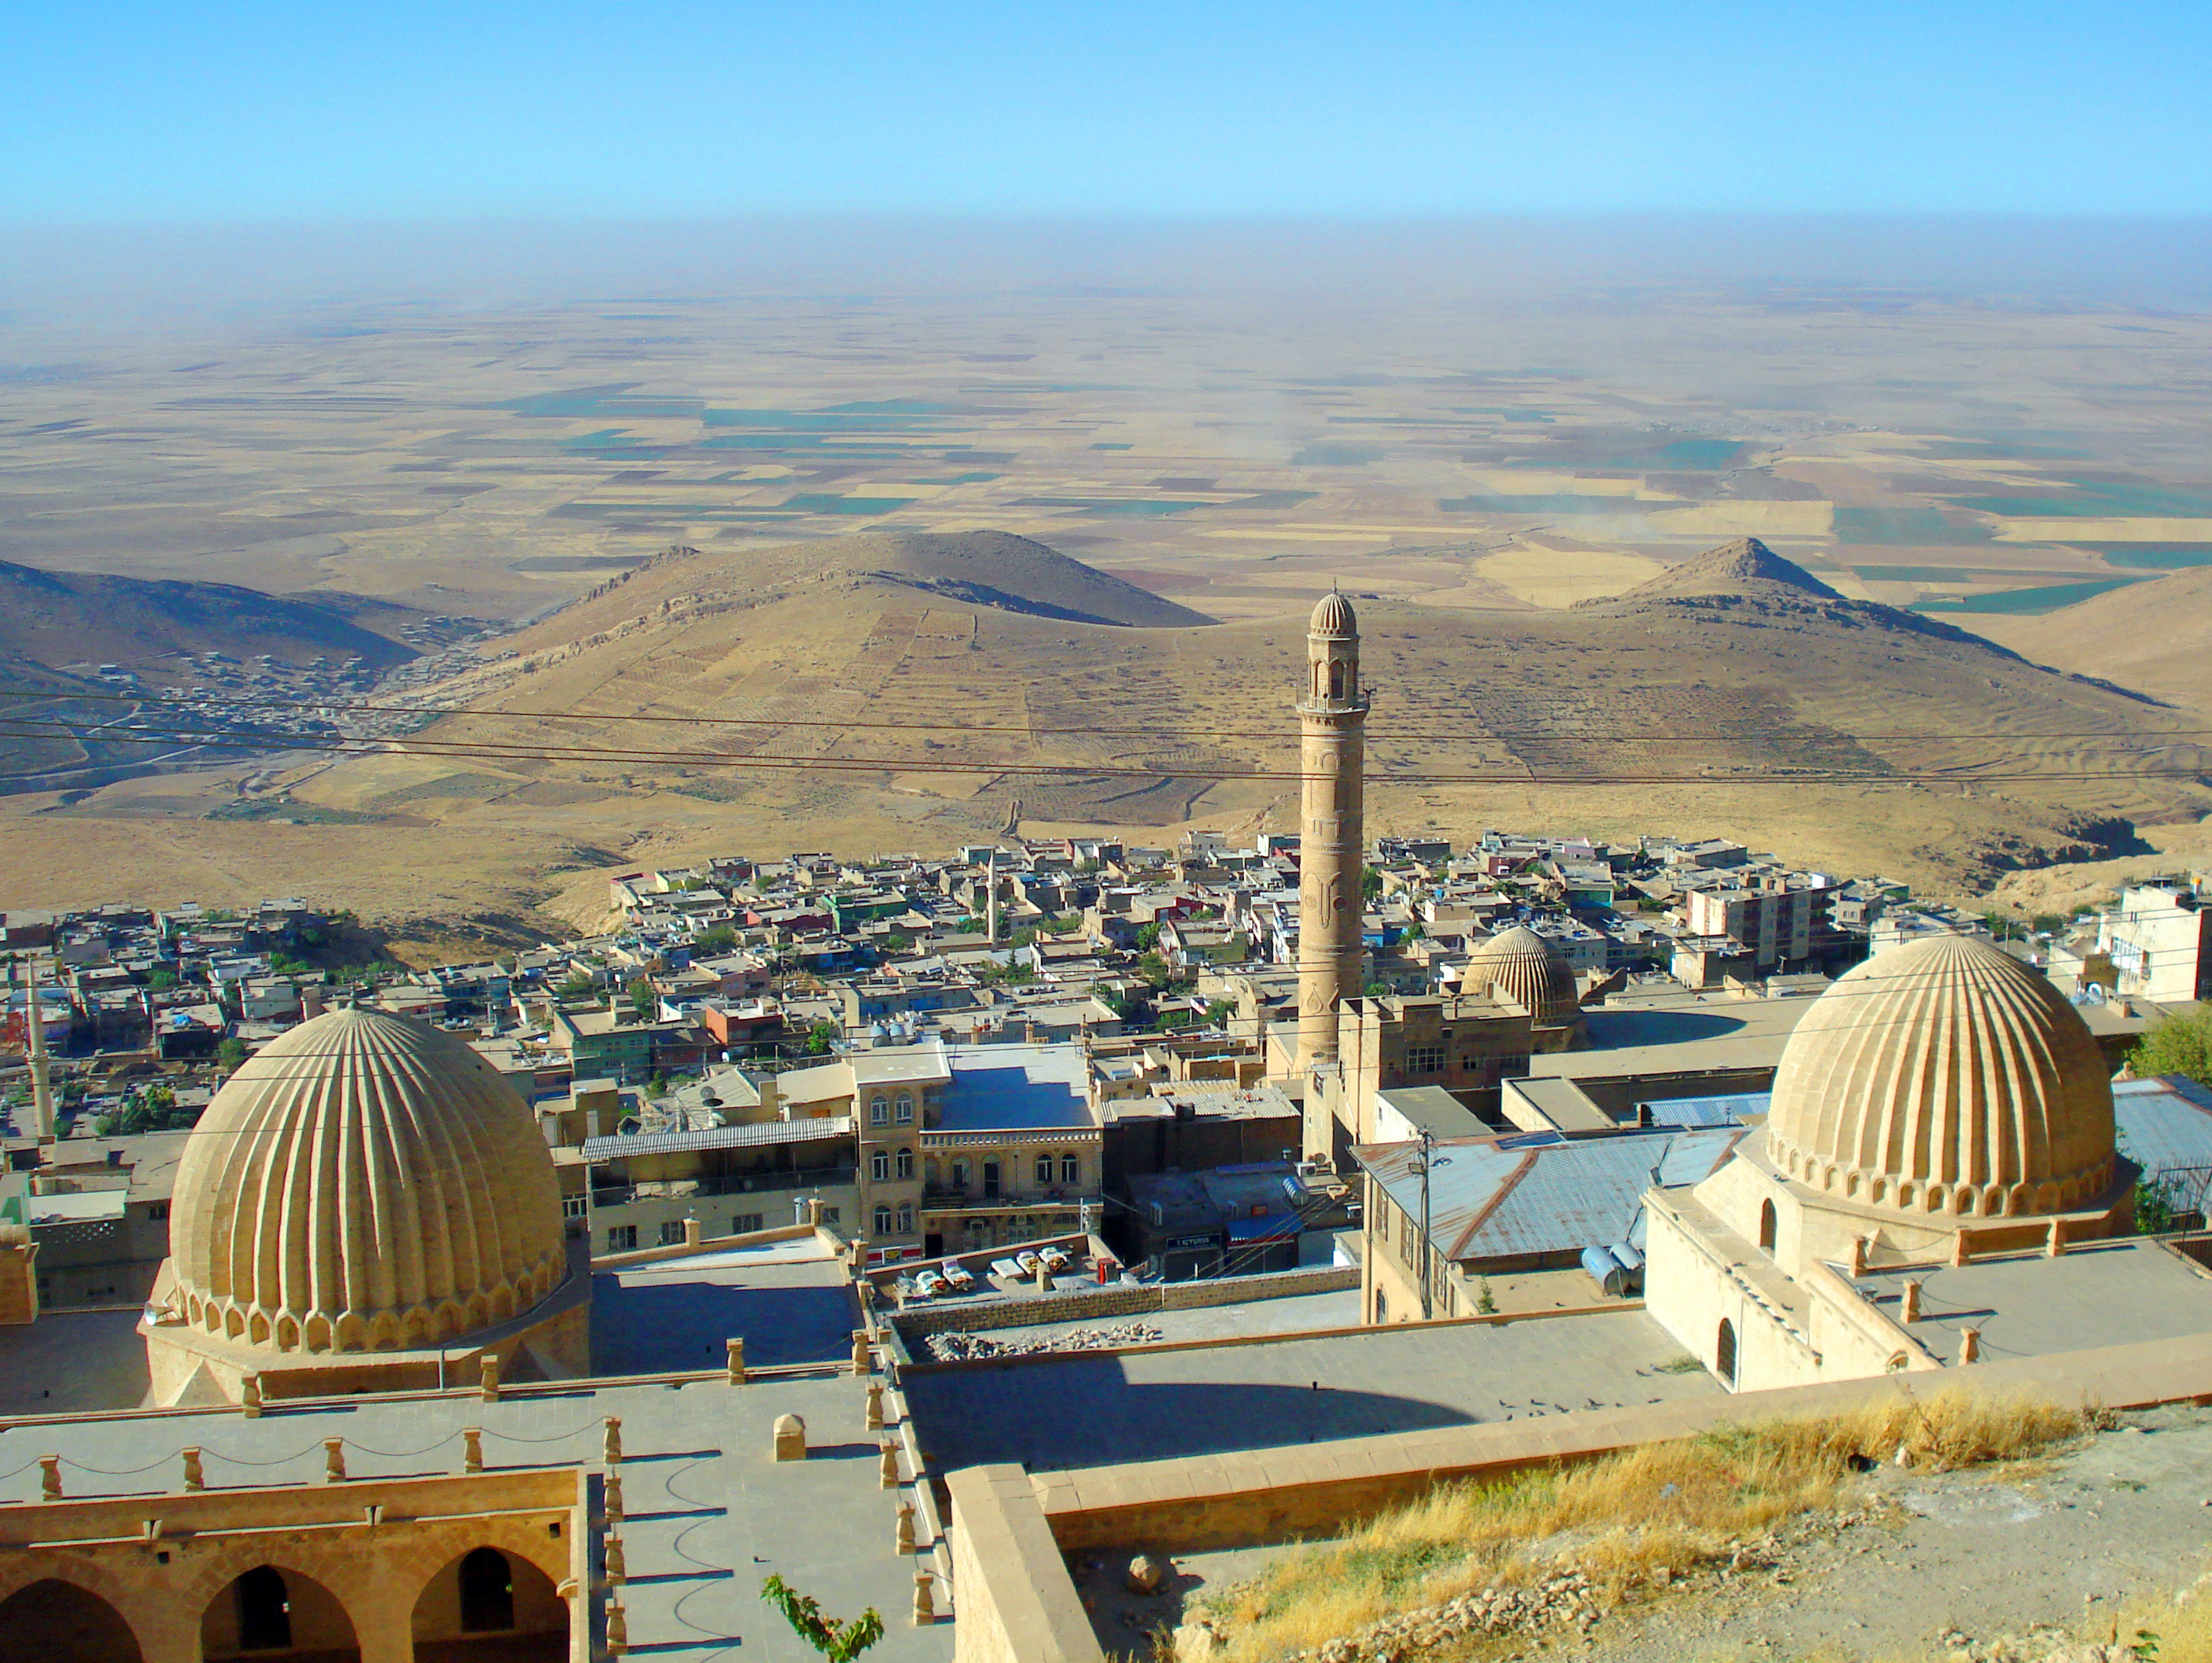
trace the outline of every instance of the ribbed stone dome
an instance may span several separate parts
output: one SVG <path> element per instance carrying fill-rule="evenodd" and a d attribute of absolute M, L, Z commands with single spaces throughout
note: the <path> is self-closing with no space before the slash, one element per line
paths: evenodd
<path fill-rule="evenodd" d="M 1913 1214 L 2012 1215 L 2062 1211 L 2097 1198 L 2112 1180 L 2115 1141 L 2112 1100 L 2106 1060 L 2081 1017 L 2046 978 L 1987 943 L 1948 934 L 1920 941 L 1872 958 L 1837 980 L 1800 1020 L 1778 1067 L 1767 1125 L 1769 1157 L 1793 1179 L 1844 1197 Z"/>
<path fill-rule="evenodd" d="M 1310 636 L 1335 637 L 1352 637 L 1357 636 L 1357 619 L 1352 608 L 1341 594 L 1333 590 L 1320 600 L 1311 614 L 1309 630 Z"/>
<path fill-rule="evenodd" d="M 1580 1009 L 1572 973 L 1560 951 L 1541 936 L 1527 928 L 1516 926 L 1497 935 L 1476 949 L 1462 972 L 1460 985 L 1463 995 L 1503 997 L 1528 1010 L 1536 1025 L 1549 1026 L 1572 1021 Z"/>
<path fill-rule="evenodd" d="M 562 1215 L 551 1158 L 524 1101 L 464 1042 L 431 1026 L 384 1012 L 341 1008 L 301 1024 L 250 1057 L 219 1091 L 185 1145 L 173 1187 L 171 1226 L 174 1301 L 195 1329 L 281 1352 L 362 1352 L 434 1344 L 501 1322 L 537 1305 L 566 1275 Z"/>

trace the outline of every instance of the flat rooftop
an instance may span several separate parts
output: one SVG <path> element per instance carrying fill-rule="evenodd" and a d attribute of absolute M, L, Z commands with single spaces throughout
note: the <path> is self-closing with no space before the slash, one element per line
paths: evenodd
<path fill-rule="evenodd" d="M 673 1372 L 722 1367 L 727 1337 L 744 1337 L 749 1367 L 836 1361 L 850 1357 L 850 1335 L 858 1322 L 842 1265 L 811 1240 L 594 1272 L 591 1319 L 593 1373 L 613 1375 Z"/>
<path fill-rule="evenodd" d="M 2136 1343 L 2174 1339 L 2212 1331 L 2212 1276 L 2155 1241 L 2133 1239 L 2071 1247 L 2056 1261 L 2037 1252 L 1978 1260 L 1960 1267 L 1875 1271 L 1856 1284 L 1894 1319 L 1909 1276 L 1922 1282 L 1922 1319 L 1910 1331 L 1947 1365 L 1958 1360 L 1964 1328 L 1981 1330 L 1980 1356 L 1992 1361 Z"/>
<path fill-rule="evenodd" d="M 367 1395 L 330 1410 L 273 1406 L 259 1418 L 202 1414 L 40 1423 L 0 1433 L 0 1502 L 38 1500 L 40 1455 L 58 1453 L 68 1495 L 161 1495 L 180 1482 L 182 1448 L 200 1447 L 209 1489 L 323 1482 L 323 1437 L 343 1437 L 350 1478 L 460 1472 L 465 1426 L 480 1426 L 487 1469 L 597 1463 L 606 1415 L 622 1419 L 628 1583 L 624 1590 L 632 1654 L 702 1663 L 732 1657 L 801 1663 L 815 1658 L 758 1595 L 763 1578 L 779 1571 L 833 1612 L 849 1616 L 872 1605 L 886 1617 L 886 1633 L 869 1663 L 950 1663 L 955 1625 L 913 1628 L 907 1621 L 917 1562 L 891 1552 L 898 1494 L 878 1489 L 877 1435 L 866 1431 L 865 1380 L 826 1373 L 817 1377 L 760 1380 L 738 1389 L 714 1380 L 683 1386 L 608 1384 L 483 1403 L 474 1392 L 388 1402 Z M 772 1423 L 787 1411 L 805 1419 L 812 1452 L 805 1463 L 772 1460 Z"/>
<path fill-rule="evenodd" d="M 1393 1325 L 1349 1334 L 1109 1355 L 1071 1353 L 1043 1361 L 979 1363 L 936 1372 L 907 1371 L 902 1384 L 924 1449 L 939 1471 L 977 1463 L 1018 1462 L 1038 1471 L 1149 1461 L 1717 1395 L 1721 1389 L 1704 1371 L 1668 1372 L 1683 1351 L 1641 1308 L 1589 1314 L 1504 1322 Z"/>

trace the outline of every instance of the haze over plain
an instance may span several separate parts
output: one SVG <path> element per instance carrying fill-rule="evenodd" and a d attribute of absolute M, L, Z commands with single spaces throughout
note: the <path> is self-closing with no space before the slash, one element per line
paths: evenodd
<path fill-rule="evenodd" d="M 1478 9 L 969 11 L 951 21 L 865 7 L 810 22 L 756 9 L 662 10 L 653 21 L 341 9 L 276 28 L 262 8 L 113 23 L 40 15 L 27 41 L 51 71 L 0 116 L 17 168 L 0 187 L 0 559 L 54 571 L 246 584 L 419 646 L 425 618 L 477 619 L 482 655 L 559 653 L 565 703 L 593 716 L 863 717 L 916 641 L 969 639 L 964 700 L 1044 676 L 1098 690 L 1058 723 L 1247 730 L 1283 717 L 1279 646 L 1318 586 L 1376 597 L 1395 653 L 1376 721 L 1409 734 L 1406 770 L 1480 772 L 1506 703 L 1597 735 L 1554 767 L 1593 776 L 1657 715 L 1704 709 L 1709 743 L 1659 784 L 1376 784 L 1380 827 L 1507 823 L 1723 832 L 1806 857 L 1980 888 L 2011 864 L 2191 844 L 2206 803 L 2191 734 L 2212 691 L 2189 655 L 2117 643 L 2134 614 L 2202 633 L 2212 515 L 2202 412 L 2208 381 L 2207 112 L 2185 83 L 2208 28 L 2191 10 L 1853 7 L 1843 22 L 1751 8 L 1686 31 L 1630 7 L 1564 7 L 1534 18 Z M 862 850 L 961 841 L 1021 795 L 1031 824 L 1243 825 L 1284 810 L 1279 789 L 1203 779 L 1179 749 L 1122 756 L 1157 783 L 1055 792 L 896 764 L 793 797 L 780 781 L 679 764 L 294 754 L 9 796 L 3 904 L 314 890 L 342 869 L 363 906 L 448 917 L 580 905 L 599 866 L 771 838 Z M 1929 682 L 1855 630 L 1787 621 L 1623 660 L 1577 604 L 1621 594 L 1710 546 L 1748 534 L 1850 600 L 1907 608 L 2159 703 L 2012 666 Z M 862 585 L 872 612 L 793 606 L 793 583 L 842 583 L 853 557 L 775 552 L 856 533 L 1015 533 L 1224 623 L 1040 630 L 1056 581 L 1047 560 L 979 592 Z M 750 676 L 803 659 L 820 686 L 745 685 L 580 639 L 625 625 L 624 594 L 690 609 L 702 582 L 729 599 L 709 644 Z M 1740 775 L 1790 768 L 1808 731 L 1827 744 L 1904 731 L 1976 786 L 1769 788 Z M 568 613 L 557 609 L 669 546 L 698 548 Z M 4 638 L 46 672 L 81 677 L 121 647 L 65 656 Z M 785 734 L 867 759 L 870 729 Z M 510 697 L 496 666 L 437 695 Z M 973 760 L 1012 759 L 957 734 L 936 742 Z M 1030 762 L 1099 763 L 1038 740 Z"/>

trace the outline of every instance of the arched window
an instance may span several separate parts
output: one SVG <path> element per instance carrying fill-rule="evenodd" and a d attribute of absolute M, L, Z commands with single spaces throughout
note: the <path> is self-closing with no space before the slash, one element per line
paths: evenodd
<path fill-rule="evenodd" d="M 888 1124 L 889 1106 L 888 1100 L 881 1095 L 872 1099 L 870 1106 L 870 1118 L 872 1124 L 881 1125 Z"/>
<path fill-rule="evenodd" d="M 911 1124 L 914 1116 L 914 1102 L 910 1094 L 902 1093 L 896 1099 L 896 1121 L 901 1124 Z"/>
<path fill-rule="evenodd" d="M 1036 1182 L 1040 1186 L 1049 1185 L 1053 1179 L 1053 1161 L 1048 1155 L 1038 1156 L 1036 1161 Z"/>
<path fill-rule="evenodd" d="M 896 1233 L 902 1235 L 911 1234 L 915 1227 L 915 1210 L 911 1203 L 902 1203 L 897 1208 L 896 1221 Z"/>
<path fill-rule="evenodd" d="M 1075 1185 L 1080 1181 L 1080 1165 L 1079 1156 L 1073 1153 L 1065 1153 L 1060 1157 L 1060 1177 L 1062 1184 Z"/>
<path fill-rule="evenodd" d="M 886 1181 L 890 1177 L 891 1169 L 890 1152 L 881 1149 L 877 1149 L 872 1152 L 870 1158 L 871 1178 L 877 1181 Z"/>
<path fill-rule="evenodd" d="M 0 1602 L 0 1658 L 36 1660 L 42 1663 L 75 1663 L 75 1660 L 99 1659 L 101 1663 L 141 1663 L 143 1654 L 128 1622 L 103 1598 L 73 1584 L 52 1578 L 32 1582 Z"/>
<path fill-rule="evenodd" d="M 915 1174 L 915 1156 L 912 1148 L 901 1148 L 896 1153 L 896 1176 L 902 1179 L 911 1179 Z"/>
<path fill-rule="evenodd" d="M 1771 1252 L 1776 1248 L 1778 1238 L 1778 1214 L 1772 1201 L 1769 1199 L 1761 1202 L 1759 1225 L 1759 1246 Z"/>
<path fill-rule="evenodd" d="M 240 1648 L 243 1651 L 289 1649 L 293 1642 L 289 1591 L 283 1574 L 271 1566 L 263 1565 L 246 1571 L 234 1584 Z"/>
<path fill-rule="evenodd" d="M 1719 1324 L 1717 1343 L 1714 1372 L 1722 1383 L 1732 1388 L 1735 1386 L 1738 1362 L 1736 1334 L 1731 1321 L 1724 1319 Z"/>
<path fill-rule="evenodd" d="M 873 1209 L 873 1227 L 875 1234 L 879 1236 L 887 1235 L 891 1233 L 893 1215 L 892 1210 L 888 1205 L 878 1205 Z"/>
<path fill-rule="evenodd" d="M 1346 696 L 1346 666 L 1342 661 L 1332 660 L 1329 665 L 1329 697 L 1339 700 Z"/>
<path fill-rule="evenodd" d="M 480 1547 L 465 1555 L 459 1568 L 460 1629 L 468 1633 L 507 1631 L 515 1628 L 515 1610 L 512 1573 L 506 1556 L 495 1548 Z"/>

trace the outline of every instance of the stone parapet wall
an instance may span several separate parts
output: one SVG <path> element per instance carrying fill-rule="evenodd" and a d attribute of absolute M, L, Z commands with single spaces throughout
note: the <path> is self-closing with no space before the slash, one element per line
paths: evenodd
<path fill-rule="evenodd" d="M 942 1307 L 909 1307 L 889 1317 L 890 1323 L 908 1340 L 945 1332 L 969 1332 L 1055 1322 L 1110 1319 L 1357 1288 L 1361 1280 L 1358 1267 L 1332 1267 L 1176 1283 L 1115 1283 L 1080 1292 L 1059 1292 L 1048 1295 L 975 1299 Z"/>
<path fill-rule="evenodd" d="M 954 1663 L 1106 1663 L 1029 1477 L 1018 1465 L 963 1467 L 945 1480 L 951 1500 L 953 1584 L 957 1604 Z"/>

